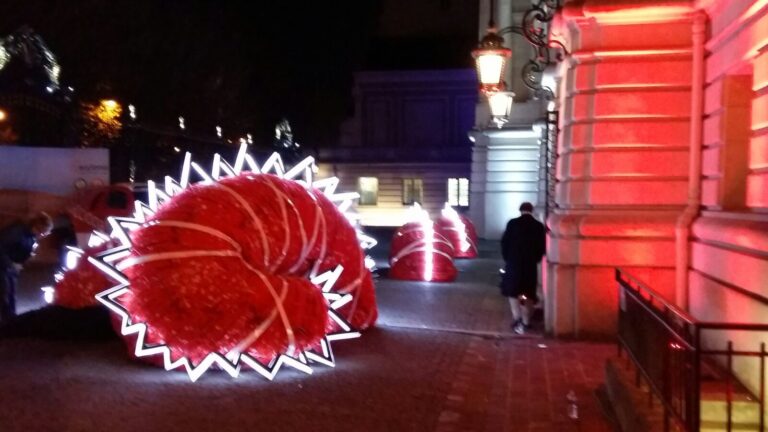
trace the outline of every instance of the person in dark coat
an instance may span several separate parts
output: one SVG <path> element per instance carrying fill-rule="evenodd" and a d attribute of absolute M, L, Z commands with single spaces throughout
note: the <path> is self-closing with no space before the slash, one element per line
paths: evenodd
<path fill-rule="evenodd" d="M 516 333 L 522 334 L 530 324 L 530 318 L 533 307 L 538 300 L 537 291 L 538 275 L 537 266 L 546 252 L 546 234 L 544 225 L 533 217 L 533 205 L 528 202 L 523 202 L 520 207 L 521 216 L 510 220 L 507 225 L 501 241 L 502 256 L 505 262 L 505 272 L 502 277 L 501 286 L 502 295 L 508 297 L 513 316 L 513 328 Z"/>
<path fill-rule="evenodd" d="M 24 262 L 28 260 L 33 253 L 38 239 L 48 234 L 52 228 L 52 220 L 47 214 L 41 212 L 25 222 L 20 221 L 12 223 L 0 230 L 0 324 L 16 316 L 15 297 L 19 274 Z"/>

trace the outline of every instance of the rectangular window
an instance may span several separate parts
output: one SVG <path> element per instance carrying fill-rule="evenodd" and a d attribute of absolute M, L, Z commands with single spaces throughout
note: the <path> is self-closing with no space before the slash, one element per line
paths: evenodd
<path fill-rule="evenodd" d="M 453 207 L 469 207 L 469 179 L 465 178 L 449 178 L 447 186 L 447 200 L 449 205 Z"/>
<path fill-rule="evenodd" d="M 402 180 L 402 203 L 405 205 L 411 205 L 415 203 L 423 204 L 423 180 L 414 178 L 406 178 Z"/>
<path fill-rule="evenodd" d="M 359 205 L 377 205 L 378 195 L 378 178 L 374 177 L 360 177 L 358 180 L 358 191 L 360 195 L 359 201 Z"/>

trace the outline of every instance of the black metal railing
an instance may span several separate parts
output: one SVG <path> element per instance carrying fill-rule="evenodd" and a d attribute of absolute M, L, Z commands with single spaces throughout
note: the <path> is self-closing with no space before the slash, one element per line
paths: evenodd
<path fill-rule="evenodd" d="M 707 379 L 720 380 L 724 385 L 726 409 L 725 430 L 734 430 L 734 403 L 736 394 L 748 394 L 746 400 L 757 405 L 757 415 L 750 430 L 765 431 L 765 366 L 767 354 L 764 342 L 759 343 L 759 350 L 734 349 L 732 338 L 737 335 L 751 334 L 755 332 L 768 332 L 768 324 L 753 324 L 699 321 L 667 301 L 658 293 L 623 270 L 616 269 L 616 279 L 619 284 L 619 311 L 618 330 L 619 356 L 623 351 L 636 366 L 636 385 L 643 379 L 649 387 L 649 403 L 653 403 L 654 396 L 660 401 L 664 414 L 664 431 L 675 430 L 690 432 L 700 431 L 701 417 L 702 383 Z M 736 377 L 734 370 L 734 359 L 754 358 L 758 363 L 757 393 L 749 392 Z M 713 344 L 702 336 L 709 332 L 724 332 L 729 339 L 723 348 L 711 348 Z M 739 430 L 744 430 L 745 424 L 739 424 Z"/>
<path fill-rule="evenodd" d="M 545 223 L 548 217 L 555 209 L 557 205 L 555 197 L 556 193 L 557 179 L 556 169 L 557 159 L 557 151 L 559 127 L 558 121 L 559 115 L 559 111 L 548 111 L 546 121 L 546 126 L 544 147 L 545 155 L 545 170 L 544 174 L 545 186 Z"/>

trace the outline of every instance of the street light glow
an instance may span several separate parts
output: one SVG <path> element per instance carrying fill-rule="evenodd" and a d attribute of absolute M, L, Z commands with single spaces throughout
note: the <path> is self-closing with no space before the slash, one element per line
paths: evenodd
<path fill-rule="evenodd" d="M 112 99 L 106 99 L 101 101 L 102 106 L 106 109 L 109 110 L 114 110 L 119 106 L 118 102 Z"/>
<path fill-rule="evenodd" d="M 0 122 L 6 121 L 8 117 L 6 111 L 0 109 Z"/>
<path fill-rule="evenodd" d="M 496 122 L 499 127 L 503 124 L 507 122 L 510 114 L 513 101 L 514 93 L 510 92 L 494 92 L 488 94 L 488 100 L 491 112 L 494 122 Z"/>
<path fill-rule="evenodd" d="M 497 34 L 495 28 L 489 28 L 487 33 L 480 42 L 477 48 L 473 50 L 472 55 L 475 59 L 478 77 L 480 84 L 481 90 L 486 93 L 496 91 L 503 90 L 504 86 L 503 78 L 506 65 L 512 54 L 511 50 L 505 47 L 503 38 Z"/>

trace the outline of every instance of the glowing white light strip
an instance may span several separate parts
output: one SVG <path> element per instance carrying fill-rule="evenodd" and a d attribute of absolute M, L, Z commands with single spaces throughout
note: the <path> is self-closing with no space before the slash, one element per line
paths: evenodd
<path fill-rule="evenodd" d="M 411 243 L 405 247 L 394 256 L 391 260 L 391 264 L 395 265 L 394 264 L 405 256 L 420 252 L 424 252 L 428 250 L 427 244 L 430 243 L 425 239 L 421 239 Z M 436 254 L 441 255 L 445 257 L 450 260 L 452 260 L 452 256 L 445 252 L 430 247 L 429 250 Z M 432 243 L 437 242 L 443 243 L 449 245 L 449 243 L 441 240 L 433 239 Z"/>
<path fill-rule="evenodd" d="M 262 166 L 261 173 L 267 173 L 270 171 L 274 171 L 275 174 L 282 178 L 285 171 L 283 163 L 281 158 L 278 153 L 273 153 Z"/>
<path fill-rule="evenodd" d="M 131 253 L 130 250 L 126 249 L 121 252 L 119 252 L 111 254 L 104 258 L 104 261 L 111 264 L 112 263 L 121 259 L 129 257 Z"/>
<path fill-rule="evenodd" d="M 325 293 L 330 292 L 340 276 L 343 270 L 343 266 L 339 265 L 332 271 L 327 271 L 315 277 L 311 278 L 311 282 L 316 285 L 321 286 L 321 290 Z"/>
<path fill-rule="evenodd" d="M 232 189 L 219 183 L 214 183 L 214 186 L 226 192 L 236 200 L 242 209 L 246 211 L 251 219 L 260 235 L 263 254 L 263 262 L 265 267 L 270 267 L 270 249 L 268 245 L 268 240 L 266 236 L 266 232 L 263 224 L 261 218 L 259 218 L 249 202 L 241 195 Z"/>
<path fill-rule="evenodd" d="M 360 231 L 357 232 L 357 237 L 360 242 L 363 249 L 368 249 L 372 248 L 378 244 L 378 241 L 372 237 L 369 236 L 365 234 Z"/>
<path fill-rule="evenodd" d="M 445 207 L 441 212 L 443 216 L 450 220 L 453 225 L 453 229 L 457 232 L 459 238 L 460 248 L 461 252 L 466 252 L 475 245 L 471 244 L 466 232 L 466 227 L 458 213 L 447 203 L 445 203 Z"/>
<path fill-rule="evenodd" d="M 333 334 L 327 336 L 327 340 L 329 341 L 344 340 L 350 339 L 357 338 L 361 337 L 361 332 L 350 331 L 349 332 Z"/>
<path fill-rule="evenodd" d="M 336 324 L 346 332 L 350 332 L 351 331 L 351 327 L 342 318 L 335 313 L 331 312 L 329 315 Z"/>
<path fill-rule="evenodd" d="M 49 286 L 45 286 L 40 288 L 43 293 L 43 296 L 44 300 L 47 304 L 51 304 L 53 302 L 54 298 L 55 289 L 53 287 Z"/>
<path fill-rule="evenodd" d="M 424 230 L 425 240 L 425 252 L 424 257 L 425 263 L 423 277 L 425 281 L 431 281 L 433 277 L 434 265 L 432 256 L 434 249 L 433 243 L 434 237 L 433 221 L 428 222 L 422 222 L 422 229 Z"/>
<path fill-rule="evenodd" d="M 376 264 L 375 260 L 371 257 L 366 255 L 365 259 L 364 257 L 366 267 L 369 271 L 373 271 L 375 269 L 376 265 Z"/>
<path fill-rule="evenodd" d="M 200 177 L 202 177 L 204 182 L 209 183 L 213 182 L 213 180 L 203 168 L 196 163 L 192 162 L 191 166 Z"/>
<path fill-rule="evenodd" d="M 142 223 L 146 221 L 146 216 L 150 216 L 154 213 L 150 208 L 139 201 L 134 202 L 134 213 L 133 215 L 134 219 Z"/>
<path fill-rule="evenodd" d="M 408 223 L 415 223 L 419 225 L 418 228 L 413 228 L 398 232 L 400 236 L 415 232 L 423 232 L 423 238 L 416 239 L 398 251 L 394 256 L 390 258 L 390 264 L 393 265 L 406 256 L 420 252 L 423 252 L 424 262 L 424 269 L 422 273 L 422 279 L 426 281 L 431 281 L 434 277 L 434 255 L 440 255 L 452 261 L 453 257 L 449 254 L 439 249 L 435 249 L 434 243 L 442 243 L 452 249 L 454 249 L 450 242 L 440 235 L 435 232 L 433 223 L 427 211 L 421 208 L 420 204 L 416 203 L 406 212 Z"/>
<path fill-rule="evenodd" d="M 242 247 L 236 241 L 224 233 L 206 225 L 182 221 L 168 220 L 164 220 L 160 221 L 153 221 L 144 225 L 145 228 L 160 227 L 175 227 L 189 229 L 205 233 L 221 239 L 231 245 L 235 250 L 240 251 Z"/>
<path fill-rule="evenodd" d="M 70 270 L 74 269 L 77 265 L 80 259 L 84 253 L 84 251 L 75 247 L 67 246 L 68 250 L 65 257 L 65 267 Z"/>
<path fill-rule="evenodd" d="M 184 258 L 207 257 L 240 257 L 240 253 L 236 251 L 224 250 L 183 250 L 185 251 L 168 252 L 144 255 L 136 257 L 132 257 L 124 260 L 116 265 L 116 268 L 121 271 L 136 265 L 143 264 L 151 262 Z M 103 259 L 106 263 L 107 258 Z"/>
<path fill-rule="evenodd" d="M 331 303 L 331 307 L 334 309 L 338 309 L 342 307 L 352 301 L 353 297 L 351 294 L 346 294 L 339 299 Z"/>
<path fill-rule="evenodd" d="M 334 194 L 333 195 L 328 198 L 333 202 L 358 199 L 359 197 L 359 193 L 355 192 L 348 192 L 344 193 Z"/>
<path fill-rule="evenodd" d="M 307 157 L 302 161 L 286 172 L 284 175 L 285 178 L 297 178 L 299 174 L 303 172 L 305 177 L 303 181 L 307 185 L 312 184 L 312 177 L 313 175 L 311 167 L 313 166 L 315 161 L 313 157 Z"/>
<path fill-rule="evenodd" d="M 339 183 L 339 179 L 335 177 L 331 177 L 316 181 L 312 185 L 313 187 L 319 189 L 323 190 L 326 195 L 332 195 L 335 191 Z"/>
<path fill-rule="evenodd" d="M 95 265 L 100 270 L 108 275 L 121 284 L 128 285 L 129 282 L 126 277 L 119 272 L 115 270 L 110 266 L 103 263 L 93 257 L 88 257 L 88 261 Z"/>
<path fill-rule="evenodd" d="M 109 237 L 104 234 L 97 231 L 93 231 L 90 236 L 88 242 L 88 247 L 97 247 L 102 245 L 109 241 Z"/>

